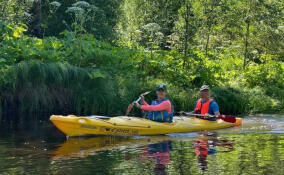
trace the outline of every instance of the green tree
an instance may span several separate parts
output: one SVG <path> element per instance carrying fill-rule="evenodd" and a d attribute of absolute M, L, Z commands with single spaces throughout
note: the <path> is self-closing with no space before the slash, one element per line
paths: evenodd
<path fill-rule="evenodd" d="M 175 27 L 174 27 L 172 35 L 170 36 L 170 40 L 173 46 L 173 49 L 178 49 L 180 53 L 181 51 L 183 54 L 183 68 L 185 68 L 186 62 L 186 60 L 188 56 L 188 51 L 195 42 L 194 39 L 195 35 L 197 31 L 197 22 L 195 18 L 191 1 L 185 0 L 183 4 L 179 10 L 178 16 L 179 16 L 178 20 L 175 23 Z"/>

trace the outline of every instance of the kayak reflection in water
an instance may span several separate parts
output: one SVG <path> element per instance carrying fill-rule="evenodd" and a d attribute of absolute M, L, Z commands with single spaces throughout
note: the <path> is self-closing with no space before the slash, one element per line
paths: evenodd
<path fill-rule="evenodd" d="M 166 174 L 166 163 L 167 165 L 170 161 L 170 156 L 169 154 L 172 149 L 172 145 L 171 141 L 163 141 L 163 142 L 152 144 L 145 146 L 144 152 L 139 155 L 139 159 L 143 161 L 149 160 L 155 162 L 155 166 L 154 170 L 155 174 Z"/>
<path fill-rule="evenodd" d="M 197 139 L 194 141 L 194 145 L 195 153 L 198 159 L 198 165 L 201 171 L 206 171 L 207 169 L 207 156 L 209 155 L 213 155 L 217 153 L 216 146 L 228 148 L 226 150 L 222 151 L 218 151 L 218 153 L 230 152 L 234 150 L 233 145 L 235 144 L 234 143 L 226 139 L 218 139 L 218 136 L 216 132 L 204 132 L 199 135 L 206 138 Z"/>
<path fill-rule="evenodd" d="M 161 84 L 156 87 L 156 89 L 157 99 L 153 101 L 152 102 L 150 106 L 144 99 L 144 96 L 141 96 L 142 104 L 142 105 L 135 103 L 136 107 L 145 111 L 149 111 L 148 114 L 148 119 L 151 120 L 159 122 L 166 122 L 171 123 L 173 119 L 173 112 L 174 112 L 172 103 L 171 102 L 167 97 L 166 99 L 167 91 L 166 85 L 162 84 Z"/>

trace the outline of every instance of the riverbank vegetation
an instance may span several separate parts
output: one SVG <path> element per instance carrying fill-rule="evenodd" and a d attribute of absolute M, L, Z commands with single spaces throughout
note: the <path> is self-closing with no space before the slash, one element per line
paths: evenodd
<path fill-rule="evenodd" d="M 222 113 L 229 114 L 260 113 L 276 113 L 284 111 L 284 10 L 284 3 L 280 1 L 226 1 L 218 0 L 200 1 L 194 0 L 172 1 L 141 1 L 137 0 L 79 1 L 16 1 L 10 4 L 0 0 L 1 13 L 0 30 L 0 108 L 2 120 L 30 120 L 33 115 L 35 119 L 47 119 L 49 114 L 66 114 L 89 115 L 93 114 L 110 115 L 123 115 L 128 104 L 144 91 L 153 90 L 156 84 L 165 82 L 169 87 L 169 96 L 175 106 L 175 110 L 191 111 L 198 97 L 198 89 L 203 83 L 212 86 L 212 95 L 220 105 Z M 153 92 L 145 98 L 149 101 L 155 96 Z M 141 115 L 137 109 L 132 115 Z M 19 115 L 27 118 L 18 118 Z"/>

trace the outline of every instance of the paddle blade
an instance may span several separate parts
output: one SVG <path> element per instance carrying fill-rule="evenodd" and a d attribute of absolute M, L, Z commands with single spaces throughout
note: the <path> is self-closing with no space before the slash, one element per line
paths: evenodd
<path fill-rule="evenodd" d="M 133 104 L 129 104 L 129 105 L 126 111 L 125 115 L 127 116 L 129 114 L 133 107 Z"/>
<path fill-rule="evenodd" d="M 231 123 L 235 123 L 236 121 L 236 117 L 228 115 L 218 115 L 217 118 L 220 119 L 221 119 L 227 122 Z"/>
<path fill-rule="evenodd" d="M 242 119 L 240 118 L 236 118 L 236 121 L 235 126 L 239 126 L 242 125 Z"/>
<path fill-rule="evenodd" d="M 146 92 L 145 92 L 139 96 L 144 96 L 150 93 L 152 91 L 148 91 Z"/>

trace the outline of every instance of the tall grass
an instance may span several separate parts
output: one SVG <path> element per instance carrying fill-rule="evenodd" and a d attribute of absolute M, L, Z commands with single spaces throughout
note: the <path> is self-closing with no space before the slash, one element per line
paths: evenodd
<path fill-rule="evenodd" d="M 87 68 L 81 68 L 67 64 L 57 62 L 47 63 L 32 60 L 30 61 L 24 61 L 1 70 L 3 75 L 0 81 L 0 111 L 3 112 L 2 120 L 44 120 L 48 118 L 50 114 L 61 114 L 90 115 L 94 114 L 107 115 L 123 115 L 129 103 L 135 100 L 141 93 L 153 89 L 147 82 L 131 77 L 111 75 L 99 69 Z M 140 115 L 140 110 L 134 110 L 133 115 Z"/>
<path fill-rule="evenodd" d="M 148 102 L 156 98 L 154 89 L 157 84 L 163 82 L 124 76 L 112 76 L 97 69 L 80 68 L 67 64 L 54 62 L 52 63 L 45 63 L 38 61 L 24 61 L 2 70 L 2 77 L 0 81 L 0 109 L 2 120 L 44 120 L 48 118 L 50 114 L 65 114 L 88 115 L 94 114 L 113 115 L 123 115 L 128 104 L 137 98 L 143 92 L 151 90 L 153 92 L 145 98 Z M 246 89 L 234 87 L 217 87 L 212 89 L 212 96 L 219 104 L 221 113 L 226 114 L 254 113 L 261 112 L 273 112 L 283 110 L 283 102 L 265 94 L 263 89 L 259 88 L 250 89 Z M 193 111 L 196 101 L 199 97 L 199 93 L 198 89 L 183 89 L 172 85 L 164 81 L 168 86 L 168 97 L 173 103 L 176 111 Z M 134 109 L 132 115 L 141 115 L 141 111 Z"/>
<path fill-rule="evenodd" d="M 66 64 L 60 63 L 44 63 L 37 61 L 25 61 L 9 67 L 5 70 L 0 85 L 1 91 L 0 100 L 2 109 L 6 109 L 6 113 L 17 111 L 25 116 L 30 116 L 26 114 L 43 113 L 59 113 L 63 114 L 72 113 L 78 114 L 103 113 L 112 112 L 112 107 L 114 104 L 113 98 L 116 96 L 114 90 L 112 82 L 107 74 L 102 77 L 95 77 L 93 76 L 96 70 L 91 70 L 80 68 Z M 39 119 L 45 119 L 40 117 Z"/>

